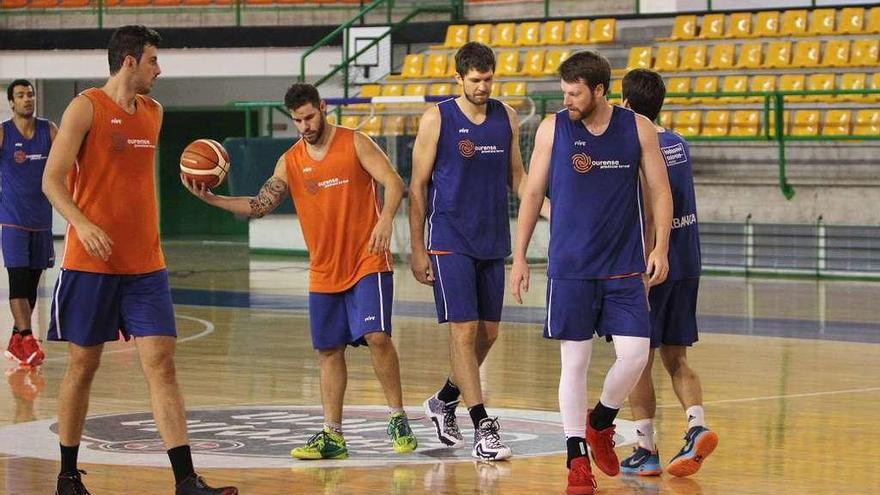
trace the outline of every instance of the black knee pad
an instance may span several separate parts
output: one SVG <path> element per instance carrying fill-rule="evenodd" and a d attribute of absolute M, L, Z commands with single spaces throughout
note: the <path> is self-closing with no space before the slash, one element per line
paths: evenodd
<path fill-rule="evenodd" d="M 31 270 L 26 267 L 16 267 L 12 268 L 7 268 L 9 283 L 9 299 L 28 299 L 31 291 Z"/>
<path fill-rule="evenodd" d="M 35 304 L 38 294 L 38 290 L 39 282 L 43 272 L 43 270 L 39 269 L 30 269 L 30 274 L 28 290 L 28 297 L 31 307 L 33 308 Z"/>

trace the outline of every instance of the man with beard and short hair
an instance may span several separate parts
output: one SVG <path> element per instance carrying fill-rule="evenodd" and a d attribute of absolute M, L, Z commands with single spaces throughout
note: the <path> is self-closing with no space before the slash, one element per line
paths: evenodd
<path fill-rule="evenodd" d="M 18 79 L 8 84 L 7 95 L 13 117 L 0 125 L 0 183 L 2 187 L 0 194 L 0 224 L 2 228 L 2 250 L 9 281 L 9 300 L 14 326 L 4 355 L 20 364 L 34 367 L 41 364 L 45 356 L 32 329 L 32 316 L 37 299 L 39 282 L 44 269 L 54 266 L 54 251 L 52 235 L 52 208 L 41 188 L 42 178 L 51 145 L 58 131 L 53 122 L 35 116 L 36 97 L 33 85 L 28 80 Z"/>
<path fill-rule="evenodd" d="M 293 449 L 290 454 L 299 459 L 343 459 L 349 456 L 342 429 L 342 408 L 347 381 L 346 346 L 368 344 L 375 372 L 386 396 L 390 417 L 387 430 L 396 453 L 415 451 L 417 443 L 403 408 L 398 355 L 391 338 L 393 260 L 389 250 L 393 218 L 403 196 L 403 182 L 381 149 L 364 133 L 326 123 L 326 103 L 313 85 L 295 83 L 287 91 L 284 102 L 301 137 L 277 162 L 273 173 L 255 197 L 229 197 L 211 194 L 203 185 L 192 184 L 180 177 L 190 192 L 211 205 L 245 217 L 259 218 L 274 210 L 288 192 L 294 202 L 310 258 L 309 311 L 312 342 L 318 353 L 324 420 L 323 429 L 312 437 L 305 446 Z M 384 206 L 380 207 L 376 182 L 384 187 Z"/>

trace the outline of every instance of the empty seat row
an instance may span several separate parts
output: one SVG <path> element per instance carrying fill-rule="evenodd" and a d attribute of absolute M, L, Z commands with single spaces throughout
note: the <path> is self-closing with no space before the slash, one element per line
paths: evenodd
<path fill-rule="evenodd" d="M 862 7 L 849 7 L 838 10 L 829 8 L 814 9 L 811 13 L 804 9 L 787 10 L 782 12 L 774 11 L 708 14 L 703 16 L 699 28 L 697 15 L 678 15 L 675 20 L 670 40 L 713 39 L 789 36 L 813 36 L 820 35 L 880 33 L 880 7 L 874 7 L 868 10 Z"/>
<path fill-rule="evenodd" d="M 495 76 L 506 76 L 544 77 L 554 75 L 560 64 L 571 54 L 570 50 L 545 50 L 540 48 L 526 51 L 521 58 L 519 50 L 508 50 L 499 52 L 496 56 L 496 63 Z M 454 55 L 440 54 L 410 54 L 405 56 L 401 72 L 401 78 L 439 78 L 450 77 L 455 71 L 455 64 Z"/>
<path fill-rule="evenodd" d="M 431 85 L 423 84 L 410 84 L 406 85 L 400 84 L 365 84 L 360 87 L 360 97 L 392 96 L 446 96 L 455 94 L 458 90 L 450 83 L 436 83 Z M 493 85 L 493 94 L 499 94 L 504 97 L 511 96 L 522 96 L 526 94 L 527 90 L 527 84 L 523 81 L 510 81 L 502 83 L 497 83 Z"/>
<path fill-rule="evenodd" d="M 592 20 L 582 19 L 569 21 L 525 22 L 518 24 L 510 23 L 463 25 L 448 25 L 445 40 L 442 47 L 455 50 L 469 41 L 476 41 L 495 47 L 534 46 L 549 45 L 606 43 L 615 41 L 616 22 L 614 18 Z"/>
<path fill-rule="evenodd" d="M 739 46 L 732 44 L 716 44 L 710 47 L 704 44 L 693 44 L 682 47 L 671 45 L 662 45 L 655 50 L 650 47 L 634 47 L 630 49 L 626 69 L 639 68 L 652 68 L 662 72 L 684 71 L 777 68 L 846 67 L 878 66 L 880 55 L 880 39 L 841 39 L 821 42 L 816 40 L 800 41 L 793 44 L 789 41 L 747 43 Z"/>
<path fill-rule="evenodd" d="M 682 77 L 672 77 L 666 83 L 667 93 L 688 93 L 692 92 L 705 93 L 718 92 L 720 83 L 720 91 L 729 93 L 749 91 L 753 92 L 794 91 L 860 90 L 869 89 L 880 91 L 880 73 L 869 74 L 861 73 L 848 73 L 840 75 L 827 73 L 807 74 L 785 74 L 778 77 L 774 75 L 727 75 L 720 81 L 718 76 Z M 857 94 L 843 94 L 841 95 L 785 95 L 785 102 L 880 102 L 880 94 L 861 95 Z M 669 104 L 704 103 L 739 103 L 748 102 L 755 103 L 763 101 L 762 96 L 698 97 L 683 97 L 671 96 L 665 100 Z M 612 82 L 612 91 L 615 86 Z"/>
<path fill-rule="evenodd" d="M 880 135 L 880 109 L 864 109 L 856 111 L 844 110 L 829 110 L 824 112 L 817 110 L 798 110 L 783 113 L 783 127 L 785 135 L 798 136 L 844 136 L 849 135 L 870 137 Z M 663 111 L 658 119 L 660 124 L 686 137 L 693 136 L 758 136 L 764 133 L 764 123 L 758 110 L 738 110 L 733 112 L 725 110 L 711 110 L 703 112 L 698 110 L 682 110 L 677 112 Z M 769 113 L 770 134 L 775 135 L 775 113 Z"/>

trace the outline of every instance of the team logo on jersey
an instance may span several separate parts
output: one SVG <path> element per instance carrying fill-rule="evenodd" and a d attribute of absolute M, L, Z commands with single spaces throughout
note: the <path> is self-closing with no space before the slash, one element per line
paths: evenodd
<path fill-rule="evenodd" d="M 317 180 L 313 179 L 304 179 L 303 183 L 306 191 L 310 194 L 314 195 L 318 193 L 320 189 L 319 185 Z"/>
<path fill-rule="evenodd" d="M 586 173 L 590 171 L 593 167 L 593 165 L 591 157 L 583 153 L 577 153 L 572 156 L 572 163 L 574 170 L 580 173 Z"/>
<path fill-rule="evenodd" d="M 111 135 L 111 146 L 114 151 L 119 152 L 124 151 L 127 143 L 127 139 L 126 136 L 118 132 L 112 132 Z"/>
<path fill-rule="evenodd" d="M 21 164 L 22 164 L 26 161 L 27 157 L 26 153 L 21 149 L 17 149 L 13 154 L 13 159 L 16 163 Z"/>
<path fill-rule="evenodd" d="M 476 146 L 472 141 L 468 139 L 463 140 L 459 141 L 458 146 L 459 151 L 464 158 L 470 158 L 474 156 L 476 151 Z"/>

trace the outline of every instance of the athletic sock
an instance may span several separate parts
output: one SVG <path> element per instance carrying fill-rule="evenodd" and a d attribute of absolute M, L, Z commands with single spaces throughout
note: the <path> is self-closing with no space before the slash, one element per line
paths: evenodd
<path fill-rule="evenodd" d="M 567 451 L 567 460 L 566 465 L 570 469 L 571 461 L 577 457 L 583 457 L 587 456 L 587 449 L 585 439 L 581 437 L 569 437 L 566 439 Z"/>
<path fill-rule="evenodd" d="M 170 460 L 174 474 L 176 484 L 179 484 L 186 479 L 195 473 L 191 453 L 191 449 L 189 445 L 183 445 L 171 449 L 167 451 L 168 456 Z"/>
<path fill-rule="evenodd" d="M 702 405 L 696 405 L 689 407 L 686 411 L 688 425 L 688 429 L 692 428 L 696 426 L 701 426 L 705 427 L 704 411 Z"/>
<path fill-rule="evenodd" d="M 460 389 L 448 378 L 442 389 L 438 392 L 437 397 L 439 400 L 445 403 L 455 402 L 459 398 L 460 394 Z"/>
<path fill-rule="evenodd" d="M 481 403 L 469 408 L 469 413 L 473 423 L 475 429 L 479 428 L 479 425 L 482 420 L 488 418 L 488 415 L 485 409 L 484 404 Z"/>
<path fill-rule="evenodd" d="M 21 336 L 23 338 L 32 335 L 32 330 L 30 329 L 23 329 L 18 332 Z"/>
<path fill-rule="evenodd" d="M 590 424 L 594 430 L 603 430 L 613 425 L 614 420 L 619 410 L 607 407 L 599 400 L 590 415 Z"/>
<path fill-rule="evenodd" d="M 77 462 L 79 445 L 71 446 L 66 446 L 59 443 L 61 454 L 61 474 L 75 473 L 77 470 Z"/>
<path fill-rule="evenodd" d="M 13 335 L 20 334 L 20 330 L 16 327 L 14 326 L 12 330 L 12 333 Z"/>
<path fill-rule="evenodd" d="M 635 421 L 635 427 L 638 438 L 638 446 L 652 452 L 656 451 L 656 446 L 654 440 L 654 435 L 653 418 L 648 418 Z"/>

